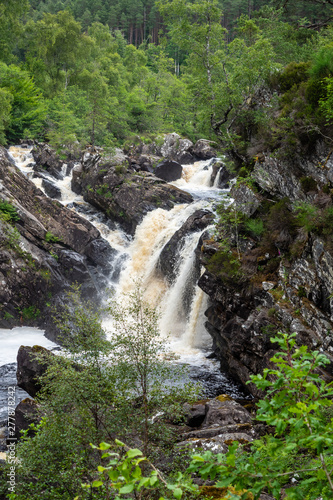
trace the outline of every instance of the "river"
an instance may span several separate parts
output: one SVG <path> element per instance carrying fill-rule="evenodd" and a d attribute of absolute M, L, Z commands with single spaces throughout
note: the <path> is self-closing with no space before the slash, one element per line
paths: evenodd
<path fill-rule="evenodd" d="M 70 209 L 76 211 L 96 226 L 104 237 L 117 252 L 112 263 L 113 271 L 110 275 L 110 286 L 113 290 L 116 299 L 133 290 L 136 281 L 140 280 L 145 291 L 145 297 L 149 303 L 160 310 L 160 319 L 159 326 L 162 337 L 168 337 L 169 347 L 177 356 L 179 363 L 189 364 L 191 378 L 202 381 L 205 387 L 207 396 L 213 396 L 223 392 L 238 397 L 245 396 L 237 385 L 225 374 L 221 374 L 217 361 L 206 358 L 212 349 L 212 341 L 204 326 L 205 320 L 204 313 L 208 306 L 208 298 L 195 282 L 199 272 L 195 267 L 194 251 L 203 231 L 192 233 L 188 236 L 178 256 L 177 277 L 171 285 L 161 277 L 156 265 L 163 247 L 188 218 L 197 210 L 205 208 L 213 211 L 216 204 L 227 194 L 227 190 L 222 190 L 217 187 L 218 175 L 214 185 L 211 180 L 214 160 L 196 162 L 191 165 L 184 165 L 182 178 L 172 184 L 192 194 L 194 200 L 191 204 L 177 205 L 169 211 L 158 208 L 148 213 L 137 228 L 134 237 L 129 236 L 118 225 L 109 227 L 105 216 L 83 200 L 82 196 L 75 194 L 71 189 L 71 175 L 64 166 L 62 180 L 57 180 L 45 171 L 45 176 L 61 190 L 61 203 Z M 0 358 L 0 380 L 6 378 L 8 383 L 13 383 L 15 364 L 15 353 L 23 341 L 25 345 L 39 344 L 48 347 L 55 347 L 45 336 L 42 330 L 31 328 L 16 328 L 12 331 L 0 330 L 1 353 Z M 10 155 L 23 174 L 27 176 L 43 191 L 42 178 L 34 177 L 33 162 L 31 147 L 12 146 L 9 150 Z M 103 324 L 108 336 L 112 336 L 112 321 L 106 317 Z M 5 387 L 0 385 L 0 397 L 4 393 Z M 4 372 L 12 375 L 4 377 Z M 21 393 L 20 399 L 26 395 Z"/>

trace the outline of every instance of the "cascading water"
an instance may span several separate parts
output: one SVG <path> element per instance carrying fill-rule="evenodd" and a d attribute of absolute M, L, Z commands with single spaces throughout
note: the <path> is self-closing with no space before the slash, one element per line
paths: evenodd
<path fill-rule="evenodd" d="M 102 236 L 119 252 L 113 265 L 117 279 L 113 283 L 116 298 L 122 294 L 133 290 L 136 281 L 140 280 L 145 291 L 145 297 L 152 306 L 159 308 L 161 313 L 160 328 L 162 336 L 169 337 L 170 347 L 179 357 L 179 361 L 196 367 L 194 378 L 215 378 L 213 384 L 222 386 L 224 390 L 235 395 L 239 394 L 237 389 L 219 370 L 216 362 L 206 359 L 206 353 L 211 347 L 211 339 L 204 326 L 204 314 L 208 304 L 208 297 L 193 283 L 194 269 L 194 252 L 203 231 L 198 231 L 187 236 L 178 256 L 177 275 L 171 286 L 158 270 L 157 263 L 163 247 L 188 218 L 197 210 L 212 207 L 227 190 L 222 190 L 211 183 L 213 163 L 211 160 L 183 166 L 183 176 L 174 185 L 192 194 L 194 202 L 188 205 L 177 205 L 170 211 L 159 209 L 149 212 L 137 228 L 134 238 L 130 238 L 118 227 L 113 224 L 109 227 L 107 218 L 71 190 L 71 178 L 64 167 L 62 180 L 57 180 L 47 173 L 43 173 L 43 177 L 48 179 L 60 189 L 61 195 L 60 202 L 84 216 L 99 229 Z M 34 176 L 31 148 L 11 147 L 9 152 L 16 164 L 38 187 L 44 191 L 42 179 Z M 110 321 L 106 319 L 104 323 L 106 330 L 111 329 Z"/>

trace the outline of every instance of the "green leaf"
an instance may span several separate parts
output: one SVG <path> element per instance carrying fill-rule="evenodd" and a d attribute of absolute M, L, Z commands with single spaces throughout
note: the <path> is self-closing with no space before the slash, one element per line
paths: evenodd
<path fill-rule="evenodd" d="M 123 494 L 127 494 L 132 492 L 134 489 L 134 484 L 131 483 L 126 485 L 121 488 L 120 487 L 119 493 Z"/>
<path fill-rule="evenodd" d="M 101 486 L 103 486 L 103 481 L 96 481 L 98 480 L 94 481 L 92 484 L 92 487 L 97 488 Z"/>
<path fill-rule="evenodd" d="M 115 439 L 115 444 L 117 444 L 119 446 L 123 447 L 126 445 L 124 443 L 117 439 Z"/>
<path fill-rule="evenodd" d="M 99 449 L 102 450 L 106 450 L 112 447 L 111 446 L 111 445 L 107 443 L 103 442 L 101 444 L 100 442 Z"/>
<path fill-rule="evenodd" d="M 181 499 L 182 495 L 182 490 L 179 488 L 175 488 L 173 491 L 173 495 L 177 500 Z"/>
<path fill-rule="evenodd" d="M 129 458 L 133 458 L 137 456 L 143 456 L 143 453 L 138 449 L 131 449 L 126 453 Z"/>

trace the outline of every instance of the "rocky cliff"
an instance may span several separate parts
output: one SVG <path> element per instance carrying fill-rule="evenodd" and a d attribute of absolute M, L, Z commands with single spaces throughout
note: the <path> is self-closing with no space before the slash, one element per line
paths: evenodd
<path fill-rule="evenodd" d="M 331 361 L 322 374 L 329 379 L 333 379 L 333 244 L 333 209 L 332 200 L 333 160 L 327 145 L 318 142 L 316 150 L 311 156 L 282 160 L 273 155 L 262 154 L 246 178 L 240 179 L 230 194 L 235 201 L 233 207 L 225 210 L 220 217 L 219 238 L 205 240 L 202 249 L 202 261 L 207 269 L 199 281 L 199 286 L 211 297 L 211 305 L 206 313 L 207 319 L 206 326 L 214 340 L 215 351 L 223 368 L 245 385 L 251 374 L 256 374 L 268 366 L 275 347 L 271 339 L 278 331 L 297 332 L 297 344 L 306 344 L 311 349 L 318 349 L 326 354 Z M 256 388 L 250 384 L 249 388 L 257 396 Z"/>
<path fill-rule="evenodd" d="M 48 335 L 53 336 L 50 317 L 50 312 L 53 306 L 60 307 L 66 298 L 65 293 L 74 282 L 82 284 L 82 293 L 84 297 L 98 301 L 101 288 L 105 280 L 106 271 L 102 256 L 114 252 L 109 244 L 101 238 L 98 230 L 86 220 L 63 206 L 58 202 L 47 197 L 25 176 L 11 162 L 5 149 L 0 148 L 0 301 L 1 305 L 0 318 L 0 327 L 7 327 L 24 324 L 48 326 Z"/>

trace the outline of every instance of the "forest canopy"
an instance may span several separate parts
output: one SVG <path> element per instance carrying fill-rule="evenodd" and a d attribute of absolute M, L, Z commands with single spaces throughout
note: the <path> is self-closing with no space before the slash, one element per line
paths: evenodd
<path fill-rule="evenodd" d="M 221 147 L 231 149 L 242 161 L 264 147 L 278 148 L 290 116 L 294 110 L 304 115 L 299 118 L 308 125 L 306 133 L 320 132 L 331 123 L 333 30 L 331 24 L 333 6 L 328 2 L 315 1 L 213 0 L 198 1 L 180 0 L 158 1 L 119 0 L 111 3 L 101 0 L 32 0 L 24 2 L 0 0 L 0 13 L 2 25 L 0 43 L 0 140 L 2 144 L 14 143 L 25 137 L 48 141 L 58 148 L 76 145 L 97 144 L 104 146 L 122 146 L 136 135 L 147 141 L 159 133 L 176 132 L 193 140 L 203 137 L 218 141 Z M 272 112 L 281 114 L 280 124 L 268 133 Z M 253 137 L 262 130 L 264 144 L 253 148 Z M 294 128 L 292 140 L 299 140 L 300 130 Z"/>

